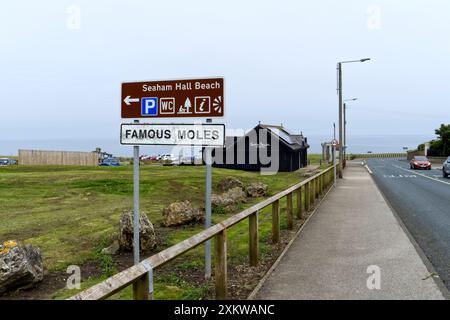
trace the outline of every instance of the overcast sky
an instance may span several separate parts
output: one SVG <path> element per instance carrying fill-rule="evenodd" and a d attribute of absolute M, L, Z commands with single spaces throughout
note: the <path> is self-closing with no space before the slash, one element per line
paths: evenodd
<path fill-rule="evenodd" d="M 225 122 L 229 128 L 250 128 L 260 120 L 265 123 L 282 124 L 294 131 L 302 131 L 307 135 L 331 134 L 333 122 L 337 120 L 336 61 L 371 57 L 373 61 L 343 65 L 344 98 L 359 97 L 358 101 L 348 105 L 349 132 L 354 135 L 395 134 L 432 134 L 441 122 L 450 123 L 450 0 L 421 1 L 348 1 L 228 1 L 110 1 L 24 1 L 16 0 L 2 3 L 0 13 L 1 69 L 0 99 L 2 139 L 40 139 L 63 138 L 77 139 L 118 138 L 120 120 L 120 83 L 128 81 L 224 76 L 226 89 Z"/>

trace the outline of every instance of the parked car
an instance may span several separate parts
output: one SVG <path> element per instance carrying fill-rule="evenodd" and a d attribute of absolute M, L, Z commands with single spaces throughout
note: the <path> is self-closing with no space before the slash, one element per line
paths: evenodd
<path fill-rule="evenodd" d="M 416 169 L 422 169 L 431 170 L 431 163 L 426 156 L 415 156 L 411 159 L 410 164 L 410 168 L 415 170 Z"/>
<path fill-rule="evenodd" d="M 162 156 L 161 154 L 161 159 L 159 160 L 165 161 L 169 161 L 174 159 L 175 158 L 173 154 L 163 154 Z"/>
<path fill-rule="evenodd" d="M 151 162 L 152 161 L 154 161 L 158 160 L 156 155 L 154 155 L 150 157 Z"/>
<path fill-rule="evenodd" d="M 450 155 L 445 162 L 443 164 L 443 176 L 444 178 L 448 178 L 450 174 Z"/>
<path fill-rule="evenodd" d="M 183 165 L 199 165 L 203 164 L 203 160 L 202 155 L 198 155 L 196 156 L 183 156 L 180 161 L 180 164 Z"/>
<path fill-rule="evenodd" d="M 114 157 L 108 157 L 110 158 L 105 158 L 100 161 L 99 166 L 120 166 L 120 163 L 118 159 Z"/>
<path fill-rule="evenodd" d="M 17 164 L 17 160 L 9 158 L 0 158 L 0 166 L 4 166 L 13 165 Z"/>
<path fill-rule="evenodd" d="M 179 157 L 177 157 L 172 154 L 163 154 L 161 158 L 161 160 L 163 163 L 163 165 L 178 165 L 180 164 Z"/>

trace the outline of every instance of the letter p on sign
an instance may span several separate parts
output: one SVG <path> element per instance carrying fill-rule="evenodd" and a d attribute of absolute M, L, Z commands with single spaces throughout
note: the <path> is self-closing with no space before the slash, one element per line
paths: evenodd
<path fill-rule="evenodd" d="M 156 97 L 141 98 L 141 115 L 144 116 L 156 116 L 158 113 L 158 98 Z"/>

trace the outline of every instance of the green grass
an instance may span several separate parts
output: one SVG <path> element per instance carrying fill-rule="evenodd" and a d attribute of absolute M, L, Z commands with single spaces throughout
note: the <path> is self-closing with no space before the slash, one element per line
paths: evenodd
<path fill-rule="evenodd" d="M 0 168 L 0 241 L 14 239 L 39 246 L 43 253 L 46 270 L 64 270 L 68 265 L 75 264 L 79 265 L 88 260 L 99 260 L 104 274 L 103 278 L 89 279 L 82 284 L 84 289 L 117 271 L 111 258 L 100 253 L 101 249 L 107 245 L 111 234 L 118 231 L 118 221 L 123 210 L 132 208 L 133 181 L 132 176 L 132 166 L 116 167 L 46 166 L 12 166 Z M 205 178 L 205 168 L 184 166 L 176 167 L 150 166 L 141 166 L 140 184 L 141 210 L 146 213 L 155 226 L 157 232 L 161 229 L 162 209 L 171 203 L 188 199 L 196 206 L 203 206 Z M 225 176 L 235 176 L 245 183 L 260 181 L 268 184 L 271 195 L 301 181 L 298 172 L 284 173 L 268 176 L 261 175 L 256 172 L 250 172 L 213 168 L 213 187 Z M 230 261 L 245 261 L 247 254 L 248 222 L 244 221 L 229 230 L 229 250 Z M 166 298 L 182 298 L 193 297 L 200 298 L 205 289 L 193 286 L 189 283 L 170 284 L 157 280 L 158 293 L 155 297 Z M 157 248 L 158 251 L 187 238 L 203 229 L 201 225 L 191 225 L 175 229 L 167 229 L 164 246 Z M 270 207 L 260 212 L 260 230 L 262 240 L 270 234 Z M 204 248 L 201 246 L 184 255 L 192 258 L 194 264 L 201 260 Z M 213 214 L 213 224 L 233 215 L 221 212 Z M 248 203 L 239 206 L 238 211 L 262 200 L 254 199 Z M 130 295 L 130 291 L 124 290 L 119 296 L 125 298 Z M 72 291 L 57 294 L 58 298 L 73 294 Z M 317 163 L 319 158 L 313 154 L 310 158 L 312 163 Z M 262 252 L 268 249 L 261 243 Z"/>

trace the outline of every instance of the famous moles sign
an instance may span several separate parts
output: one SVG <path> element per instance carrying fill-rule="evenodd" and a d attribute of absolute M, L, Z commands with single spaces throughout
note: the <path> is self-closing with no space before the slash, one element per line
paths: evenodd
<path fill-rule="evenodd" d="M 225 126 L 222 124 L 137 124 L 121 124 L 121 144 L 128 145 L 186 145 L 209 146 L 223 146 L 225 139 Z"/>

